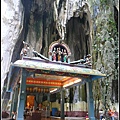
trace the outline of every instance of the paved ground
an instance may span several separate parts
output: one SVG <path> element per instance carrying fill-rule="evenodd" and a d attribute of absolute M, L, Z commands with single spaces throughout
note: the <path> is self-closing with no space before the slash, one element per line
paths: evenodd
<path fill-rule="evenodd" d="M 85 117 L 65 117 L 65 120 L 85 120 Z M 43 118 L 40 120 L 61 120 L 60 117 L 51 117 L 49 118 Z M 10 120 L 10 118 L 3 118 L 0 120 Z"/>
<path fill-rule="evenodd" d="M 65 117 L 65 120 L 85 120 L 85 117 Z M 52 117 L 51 118 L 50 120 L 52 120 L 52 119 L 53 118 L 53 120 L 56 119 L 59 119 L 60 120 L 60 117 Z"/>

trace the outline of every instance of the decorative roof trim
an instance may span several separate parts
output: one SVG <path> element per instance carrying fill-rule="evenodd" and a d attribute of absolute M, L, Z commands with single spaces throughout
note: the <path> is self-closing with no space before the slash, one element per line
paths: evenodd
<path fill-rule="evenodd" d="M 24 60 L 26 59 L 22 60 L 17 60 L 16 63 L 15 61 L 13 65 L 18 67 L 25 68 L 38 69 L 43 70 L 54 71 L 58 72 L 56 71 L 60 72 L 59 71 L 67 73 L 81 74 L 86 75 L 100 76 L 104 77 L 102 76 L 106 76 L 106 75 L 101 73 L 100 71 L 92 69 L 86 68 L 82 68 L 78 66 L 73 66 L 75 65 L 71 66 L 70 64 L 62 65 L 64 64 L 57 64 L 53 62 L 49 62 L 51 63 L 47 62 L 46 64 L 46 61 L 38 60 L 37 61 L 30 59 L 26 60 L 28 59 Z"/>

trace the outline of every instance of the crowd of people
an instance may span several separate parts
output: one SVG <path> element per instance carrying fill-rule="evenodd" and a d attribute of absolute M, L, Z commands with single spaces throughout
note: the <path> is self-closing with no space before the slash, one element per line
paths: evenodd
<path fill-rule="evenodd" d="M 113 109 L 109 108 L 107 112 L 106 111 L 106 115 L 105 113 L 102 109 L 100 115 L 100 120 L 106 120 L 106 117 L 110 119 L 111 120 L 118 120 L 118 111 L 117 113 L 116 109 Z"/>
<path fill-rule="evenodd" d="M 100 120 L 118 120 L 118 113 L 115 108 L 111 109 L 110 107 L 106 113 L 105 112 L 105 111 L 101 109 L 99 112 L 100 116 Z M 89 116 L 87 112 L 85 119 L 88 120 L 89 120 Z"/>

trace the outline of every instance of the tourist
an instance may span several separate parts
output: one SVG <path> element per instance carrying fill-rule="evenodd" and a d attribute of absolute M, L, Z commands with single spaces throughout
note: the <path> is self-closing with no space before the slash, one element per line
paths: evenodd
<path fill-rule="evenodd" d="M 10 120 L 16 120 L 16 112 L 12 112 L 12 115 Z"/>
<path fill-rule="evenodd" d="M 101 109 L 99 112 L 100 116 L 100 120 L 104 120 L 105 119 L 104 115 L 104 111 Z"/>
<path fill-rule="evenodd" d="M 86 117 L 86 120 L 89 120 L 88 114 L 87 112 L 85 119 Z"/>
<path fill-rule="evenodd" d="M 115 107 L 113 108 L 114 112 L 114 119 L 117 120 L 118 120 L 118 112 L 117 112 Z"/>
<path fill-rule="evenodd" d="M 111 109 L 109 109 L 108 113 L 110 117 L 110 120 L 114 120 L 114 111 Z"/>

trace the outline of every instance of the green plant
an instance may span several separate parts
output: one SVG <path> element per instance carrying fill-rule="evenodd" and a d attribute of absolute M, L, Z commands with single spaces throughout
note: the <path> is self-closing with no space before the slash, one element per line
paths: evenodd
<path fill-rule="evenodd" d="M 105 5 L 109 2 L 106 0 L 100 0 L 100 3 L 103 5 Z"/>

